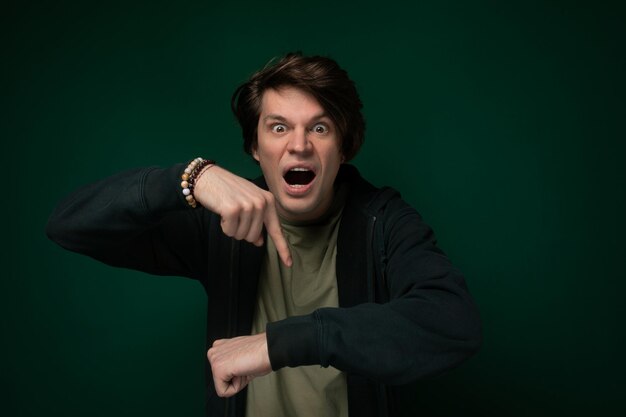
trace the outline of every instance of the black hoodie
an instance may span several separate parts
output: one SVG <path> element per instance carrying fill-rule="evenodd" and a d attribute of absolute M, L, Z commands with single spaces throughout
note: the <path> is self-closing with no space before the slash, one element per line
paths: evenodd
<path fill-rule="evenodd" d="M 433 232 L 416 211 L 405 203 L 392 188 L 377 189 L 362 178 L 353 166 L 343 164 L 336 180 L 348 184 L 348 194 L 339 229 L 336 266 L 339 300 L 339 308 L 320 308 L 309 315 L 293 317 L 268 324 L 266 330 L 272 369 L 316 364 L 334 367 L 347 373 L 349 414 L 358 417 L 398 415 L 395 407 L 400 391 L 394 387 L 451 369 L 475 353 L 481 344 L 481 326 L 478 312 L 462 276 L 437 246 Z M 200 280 L 208 296 L 207 347 L 215 340 L 250 334 L 260 267 L 265 249 L 227 237 L 222 233 L 219 216 L 203 208 L 190 209 L 180 192 L 179 177 L 185 166 L 181 164 L 166 169 L 148 168 L 124 172 L 78 190 L 60 203 L 49 219 L 46 231 L 49 237 L 64 248 L 87 255 L 111 265 L 135 269 L 158 275 L 177 275 Z M 210 369 L 207 365 L 207 416 L 244 416 L 246 390 L 227 400 L 216 396 Z M 254 183 L 268 189 L 262 177 Z"/>

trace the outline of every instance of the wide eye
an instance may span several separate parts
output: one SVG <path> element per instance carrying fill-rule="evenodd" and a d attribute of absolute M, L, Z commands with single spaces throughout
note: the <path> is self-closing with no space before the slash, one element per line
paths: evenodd
<path fill-rule="evenodd" d="M 271 129 L 273 133 L 281 134 L 286 132 L 286 126 L 283 124 L 276 124 L 272 125 Z"/>
<path fill-rule="evenodd" d="M 318 123 L 314 125 L 312 129 L 313 132 L 320 135 L 324 135 L 328 133 L 329 131 L 329 129 L 327 125 L 323 123 Z"/>

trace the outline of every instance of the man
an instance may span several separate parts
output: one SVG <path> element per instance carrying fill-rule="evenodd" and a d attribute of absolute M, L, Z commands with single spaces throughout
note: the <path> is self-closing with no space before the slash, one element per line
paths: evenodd
<path fill-rule="evenodd" d="M 115 266 L 133 268 L 155 274 L 186 276 L 200 280 L 208 296 L 208 390 L 207 415 L 249 416 L 396 416 L 397 386 L 453 368 L 474 353 L 480 345 L 480 321 L 462 276 L 436 246 L 432 231 L 392 188 L 376 189 L 345 163 L 355 156 L 363 142 L 364 126 L 359 96 L 347 73 L 331 59 L 290 54 L 255 74 L 233 94 L 232 108 L 243 129 L 244 147 L 260 165 L 263 176 L 252 183 L 202 158 L 165 169 L 151 168 L 125 172 L 77 191 L 57 207 L 48 224 L 48 235 L 65 248 L 85 254 Z"/>

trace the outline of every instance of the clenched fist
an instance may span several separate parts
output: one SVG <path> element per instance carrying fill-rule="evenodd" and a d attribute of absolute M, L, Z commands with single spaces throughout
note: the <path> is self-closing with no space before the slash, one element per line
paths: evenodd
<path fill-rule="evenodd" d="M 275 198 L 271 193 L 260 188 L 251 182 L 228 171 L 218 166 L 213 166 L 202 171 L 196 182 L 194 190 L 194 198 L 203 206 L 222 217 L 221 226 L 223 231 L 226 235 L 239 240 L 245 240 L 259 246 L 263 245 L 263 225 L 274 242 L 282 262 L 287 266 L 291 266 L 292 262 L 288 245 L 281 228 L 276 209 Z"/>
<path fill-rule="evenodd" d="M 244 389 L 253 378 L 266 375 L 272 371 L 268 353 L 267 342 L 265 332 L 257 335 L 236 337 L 237 338 L 216 340 L 208 351 L 207 356 L 211 366 L 216 391 L 219 397 L 229 397 Z"/>

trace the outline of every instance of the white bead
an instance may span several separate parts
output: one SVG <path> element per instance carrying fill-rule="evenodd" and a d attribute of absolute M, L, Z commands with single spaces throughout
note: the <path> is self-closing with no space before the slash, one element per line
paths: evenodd
<path fill-rule="evenodd" d="M 187 196 L 188 194 L 189 196 L 191 192 L 189 188 L 186 188 L 182 190 L 183 194 Z"/>

